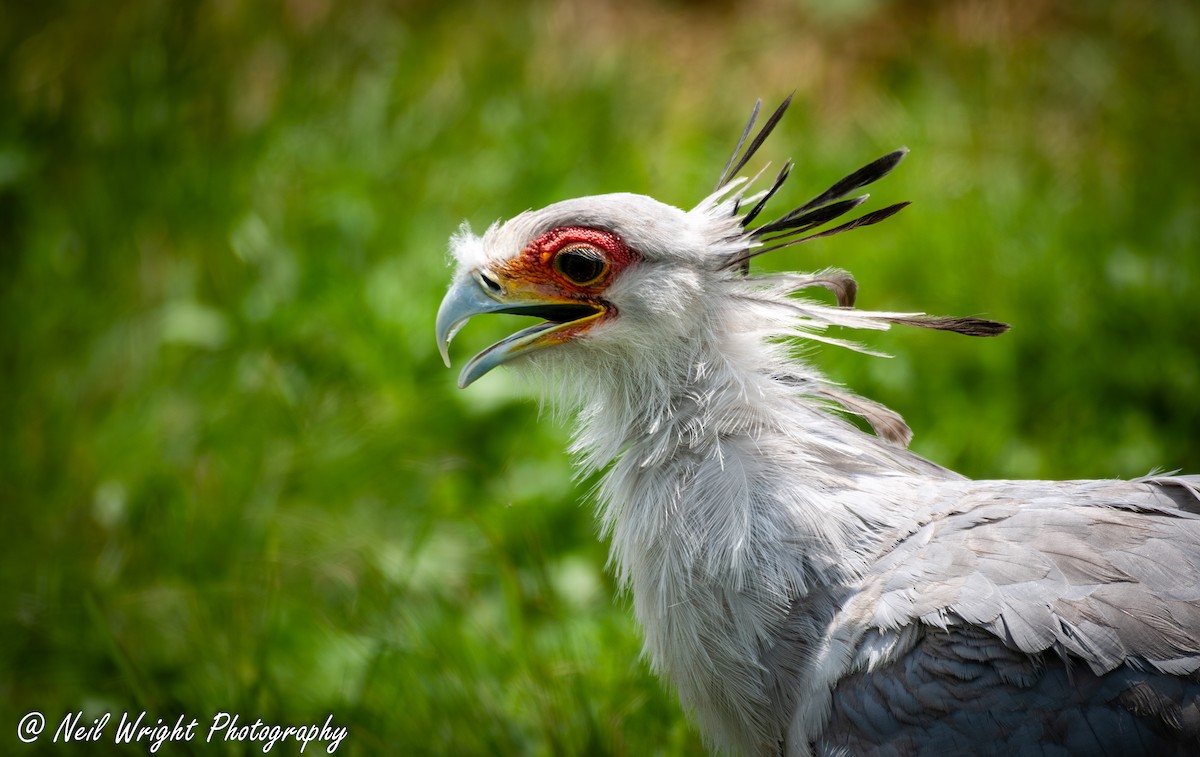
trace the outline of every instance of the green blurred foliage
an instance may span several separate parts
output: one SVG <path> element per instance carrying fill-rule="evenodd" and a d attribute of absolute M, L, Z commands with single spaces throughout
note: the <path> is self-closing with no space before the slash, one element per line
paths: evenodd
<path fill-rule="evenodd" d="M 765 154 L 799 161 L 788 198 L 794 201 L 900 143 L 913 149 L 906 164 L 876 190 L 880 203 L 909 198 L 915 205 L 887 224 L 762 260 L 763 267 L 809 269 L 838 264 L 857 273 L 864 308 L 986 315 L 1013 323 L 1013 332 L 995 341 L 896 331 L 864 338 L 892 361 L 821 349 L 810 356 L 838 379 L 902 412 L 916 431 L 915 449 L 975 477 L 1128 477 L 1200 462 L 1200 340 L 1197 336 L 1200 211 L 1200 9 L 1194 3 L 902 2 L 790 3 L 373 3 L 132 0 L 100 6 L 69 1 L 0 4 L 0 382 L 3 602 L 0 726 L 37 708 L 56 726 L 65 712 L 149 711 L 152 718 L 232 712 L 285 725 L 334 720 L 351 731 L 339 754 L 691 754 L 700 748 L 672 697 L 646 670 L 626 600 L 617 597 L 589 511 L 588 481 L 574 482 L 564 449 L 569 431 L 501 371 L 461 393 L 433 349 L 432 318 L 447 280 L 445 241 L 461 220 L 487 222 L 570 196 L 628 189 L 688 207 L 709 190 L 755 97 L 774 102 L 795 88 L 798 101 Z M 459 358 L 503 335 L 510 321 L 473 324 L 454 347 Z M 187 753 L 259 753 L 259 746 L 191 744 Z M 59 755 L 67 746 L 18 744 L 9 729 L 3 749 Z"/>

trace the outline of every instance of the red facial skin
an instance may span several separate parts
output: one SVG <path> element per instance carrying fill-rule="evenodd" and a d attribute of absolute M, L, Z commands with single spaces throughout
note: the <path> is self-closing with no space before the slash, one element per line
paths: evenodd
<path fill-rule="evenodd" d="M 544 233 L 532 241 L 515 260 L 505 265 L 501 270 L 503 274 L 525 280 L 531 284 L 549 287 L 551 291 L 571 300 L 595 301 L 614 276 L 634 262 L 638 255 L 618 235 L 604 230 L 585 227 L 565 226 Z M 573 248 L 583 246 L 589 247 L 599 252 L 609 264 L 605 273 L 589 284 L 581 286 L 571 281 L 555 270 L 553 263 L 555 255 L 565 248 Z"/>
<path fill-rule="evenodd" d="M 544 233 L 528 244 L 518 257 L 496 268 L 496 272 L 503 280 L 518 281 L 555 301 L 593 305 L 600 311 L 599 317 L 581 319 L 576 327 L 567 326 L 545 335 L 546 341 L 556 343 L 568 341 L 596 324 L 616 315 L 616 309 L 601 296 L 615 277 L 638 259 L 638 254 L 616 234 L 605 230 L 587 227 L 563 226 Z M 554 266 L 555 256 L 564 249 L 586 247 L 599 253 L 607 263 L 605 270 L 598 278 L 584 285 L 577 284 L 564 276 Z"/>

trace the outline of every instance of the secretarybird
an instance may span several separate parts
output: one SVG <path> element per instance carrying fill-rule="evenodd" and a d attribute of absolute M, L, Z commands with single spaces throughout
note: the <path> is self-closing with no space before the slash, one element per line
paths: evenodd
<path fill-rule="evenodd" d="M 766 190 L 752 195 L 738 176 L 783 115 L 789 97 L 748 144 L 758 105 L 713 193 L 688 212 L 640 195 L 612 194 L 567 200 L 494 224 L 480 237 L 464 226 L 450 241 L 457 270 L 436 318 L 437 340 L 448 365 L 447 343 L 469 317 L 487 313 L 518 313 L 543 319 L 476 354 L 461 372 L 460 387 L 508 362 L 548 375 L 551 393 L 579 414 L 573 450 L 585 472 L 607 468 L 598 492 L 601 529 L 611 540 L 611 564 L 631 595 L 651 665 L 674 689 L 713 750 L 745 754 L 1198 754 L 1200 744 L 1200 476 L 1154 476 L 1135 481 L 972 481 L 906 450 L 911 433 L 897 414 L 832 382 L 788 349 L 794 338 L 848 345 L 826 334 L 829 326 L 882 329 L 898 323 L 987 337 L 1007 326 L 982 319 L 854 310 L 856 282 L 843 270 L 749 276 L 749 260 L 759 254 L 880 221 L 905 206 L 897 203 L 821 232 L 819 228 L 867 199 L 843 199 L 888 173 L 906 153 L 900 149 L 854 172 L 805 204 L 765 223 L 762 211 L 789 176 L 790 160 Z M 790 296 L 811 286 L 833 290 L 836 307 Z M 874 436 L 844 418 L 846 412 L 866 419 Z"/>

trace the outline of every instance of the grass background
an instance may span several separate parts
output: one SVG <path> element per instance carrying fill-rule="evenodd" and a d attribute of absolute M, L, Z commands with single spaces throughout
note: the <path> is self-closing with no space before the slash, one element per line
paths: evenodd
<path fill-rule="evenodd" d="M 461 393 L 435 353 L 432 319 L 448 278 L 445 240 L 463 218 L 480 226 L 570 195 L 629 190 L 689 208 L 710 189 L 755 97 L 773 104 L 794 89 L 797 103 L 763 154 L 798 159 L 787 200 L 801 201 L 853 168 L 901 144 L 913 153 L 876 191 L 877 205 L 908 198 L 914 205 L 887 224 L 764 259 L 761 265 L 801 270 L 839 264 L 859 276 L 862 307 L 990 316 L 1014 325 L 996 341 L 899 330 L 869 338 L 891 361 L 821 350 L 811 356 L 838 379 L 902 412 L 916 431 L 915 449 L 975 477 L 1134 477 L 1155 468 L 1200 470 L 1200 180 L 1200 7 L 1192 2 L 780 2 L 537 3 L 132 1 L 102 4 L 56 1 L 0 4 L 0 581 L 0 749 L 18 754 L 122 751 L 110 743 L 20 745 L 13 730 L 23 712 L 45 711 L 52 730 L 68 711 L 210 717 L 219 709 L 286 725 L 334 720 L 350 730 L 338 754 L 694 754 L 701 748 L 675 703 L 639 661 L 639 634 L 605 570 L 583 484 L 573 483 L 561 428 L 501 371 Z M 474 322 L 454 346 L 458 361 L 507 332 L 510 322 Z M 169 747 L 175 754 L 260 753 L 260 746 L 190 744 Z"/>

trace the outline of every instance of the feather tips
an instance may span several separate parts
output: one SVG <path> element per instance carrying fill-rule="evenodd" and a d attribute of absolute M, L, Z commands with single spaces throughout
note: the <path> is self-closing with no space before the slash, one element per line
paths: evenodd
<path fill-rule="evenodd" d="M 798 208 L 799 212 L 824 205 L 883 178 L 888 174 L 902 161 L 909 151 L 905 146 L 877 159 L 855 171 L 838 181 L 824 192 Z"/>
<path fill-rule="evenodd" d="M 949 331 L 970 336 L 980 336 L 984 337 L 997 336 L 1009 330 L 1010 326 L 1001 322 L 971 317 L 946 317 L 938 316 L 919 315 L 915 316 L 904 316 L 891 319 L 890 322 L 900 325 L 914 326 L 936 330 Z"/>
<path fill-rule="evenodd" d="M 776 127 L 792 101 L 794 93 L 786 98 L 771 115 L 739 159 L 738 155 L 747 137 L 753 128 L 761 107 L 761 100 L 757 100 L 749 120 L 738 142 L 734 152 L 717 182 L 717 190 L 721 190 L 731 178 L 736 176 L 755 154 Z"/>
<path fill-rule="evenodd" d="M 855 394 L 826 386 L 817 391 L 818 396 L 828 399 L 850 412 L 863 418 L 877 435 L 889 442 L 900 447 L 907 447 L 912 438 L 912 431 L 899 414 L 883 405 Z"/>

